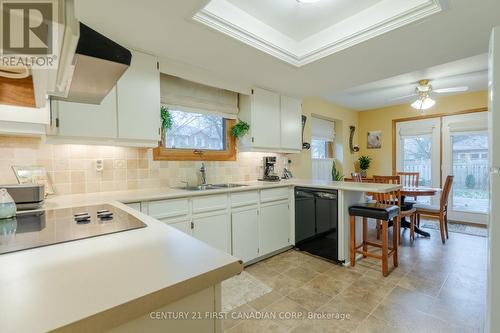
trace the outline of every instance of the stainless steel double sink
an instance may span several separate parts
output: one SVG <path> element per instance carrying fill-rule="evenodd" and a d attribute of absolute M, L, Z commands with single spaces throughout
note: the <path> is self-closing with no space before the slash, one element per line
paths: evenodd
<path fill-rule="evenodd" d="M 220 189 L 229 188 L 234 188 L 246 186 L 248 185 L 237 184 L 229 183 L 227 184 L 211 184 L 195 186 L 191 186 L 177 187 L 177 189 L 181 189 L 191 191 L 203 191 Z"/>

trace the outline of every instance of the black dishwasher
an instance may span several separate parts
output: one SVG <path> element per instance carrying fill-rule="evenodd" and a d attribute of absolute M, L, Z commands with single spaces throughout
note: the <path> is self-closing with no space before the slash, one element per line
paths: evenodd
<path fill-rule="evenodd" d="M 338 257 L 338 191 L 309 188 L 295 187 L 295 247 L 303 251 L 337 262 L 339 262 Z"/>

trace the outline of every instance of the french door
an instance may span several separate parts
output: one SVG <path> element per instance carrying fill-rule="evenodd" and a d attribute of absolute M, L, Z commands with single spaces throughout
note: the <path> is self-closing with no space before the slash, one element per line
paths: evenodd
<path fill-rule="evenodd" d="M 417 172 L 420 174 L 419 179 L 419 186 L 432 187 L 440 187 L 440 122 L 439 118 L 433 118 L 427 119 L 404 122 L 397 123 L 396 130 L 397 139 L 396 142 L 396 161 L 397 171 L 412 172 Z M 421 203 L 435 204 L 437 199 L 429 197 L 420 197 L 416 199 Z"/>
<path fill-rule="evenodd" d="M 488 164 L 489 154 L 487 112 L 449 116 L 402 122 L 398 122 L 396 126 L 396 163 L 397 171 L 420 172 L 419 186 L 441 187 L 448 175 L 455 175 L 448 208 L 450 220 L 454 220 L 473 223 L 486 224 L 488 219 L 489 207 L 489 179 Z M 439 196 L 418 198 L 420 202 L 439 205 Z"/>
<path fill-rule="evenodd" d="M 489 209 L 489 150 L 487 112 L 443 117 L 443 176 L 450 174 L 454 175 L 454 181 L 449 204 L 449 219 L 458 220 L 474 223 L 487 224 Z"/>

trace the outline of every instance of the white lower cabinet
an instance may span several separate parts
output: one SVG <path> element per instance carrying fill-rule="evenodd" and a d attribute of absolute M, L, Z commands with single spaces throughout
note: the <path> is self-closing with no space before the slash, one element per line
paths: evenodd
<path fill-rule="evenodd" d="M 192 233 L 190 220 L 180 220 L 182 221 L 168 222 L 166 223 L 169 224 L 169 225 L 187 234 L 191 235 Z"/>
<path fill-rule="evenodd" d="M 278 201 L 261 206 L 261 212 L 259 222 L 260 254 L 263 255 L 283 248 L 289 245 L 289 228 L 290 220 L 289 205 L 288 201 Z"/>
<path fill-rule="evenodd" d="M 206 243 L 227 253 L 231 253 L 231 239 L 230 216 L 229 212 L 222 213 L 219 213 L 202 216 L 194 216 L 192 220 L 193 224 L 192 236 Z"/>
<path fill-rule="evenodd" d="M 246 208 L 232 212 L 232 248 L 233 250 L 232 255 L 240 259 L 244 262 L 251 261 L 259 256 L 259 231 L 258 227 L 259 221 L 258 207 Z"/>
<path fill-rule="evenodd" d="M 289 246 L 290 215 L 288 198 L 290 191 L 289 187 L 237 192 L 229 194 L 218 194 L 145 202 L 138 204 L 129 204 L 129 206 L 153 217 L 220 250 L 233 255 L 246 263 L 265 255 Z"/>

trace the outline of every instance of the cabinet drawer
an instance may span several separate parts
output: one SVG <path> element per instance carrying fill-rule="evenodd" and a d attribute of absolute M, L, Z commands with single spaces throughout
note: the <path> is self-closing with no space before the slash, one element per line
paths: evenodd
<path fill-rule="evenodd" d="M 174 217 L 185 215 L 189 215 L 189 203 L 187 198 L 182 199 L 177 199 L 156 201 L 152 201 L 148 203 L 149 215 L 153 217 L 158 219 Z"/>
<path fill-rule="evenodd" d="M 192 199 L 193 207 L 193 213 L 200 213 L 213 211 L 218 210 L 223 210 L 228 208 L 228 194 L 223 194 L 221 195 L 215 195 L 199 197 L 195 197 Z"/>
<path fill-rule="evenodd" d="M 125 205 L 137 211 L 141 211 L 141 203 L 128 203 Z"/>
<path fill-rule="evenodd" d="M 265 202 L 281 200 L 288 199 L 289 197 L 289 187 L 281 187 L 277 188 L 267 189 L 261 190 L 261 202 Z"/>
<path fill-rule="evenodd" d="M 231 203 L 232 207 L 237 207 L 249 205 L 253 205 L 258 203 L 258 192 L 256 191 L 243 191 L 245 192 L 241 192 L 231 193 Z"/>

